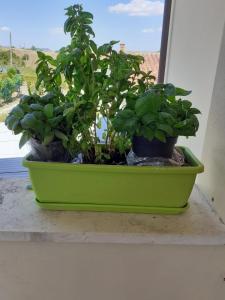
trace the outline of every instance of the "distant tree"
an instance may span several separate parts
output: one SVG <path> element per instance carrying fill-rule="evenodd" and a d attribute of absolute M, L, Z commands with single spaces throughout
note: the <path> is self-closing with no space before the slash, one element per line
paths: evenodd
<path fill-rule="evenodd" d="M 7 76 L 12 79 L 17 73 L 18 73 L 16 68 L 12 67 L 11 67 L 9 68 L 8 68 L 7 72 Z"/>
<path fill-rule="evenodd" d="M 13 94 L 15 92 L 20 93 L 20 88 L 23 82 L 23 77 L 19 74 L 15 74 L 16 70 L 13 70 L 13 68 L 10 68 L 12 73 L 11 74 L 9 78 L 9 76 L 0 81 L 0 99 L 3 99 L 3 102 L 7 103 L 8 102 L 12 100 Z M 14 76 L 13 74 L 14 72 Z"/>
<path fill-rule="evenodd" d="M 12 81 L 12 79 L 8 78 L 6 78 L 0 81 L 0 98 L 3 99 L 3 102 L 7 102 L 11 100 L 12 99 L 12 95 L 15 89 L 14 85 Z"/>
<path fill-rule="evenodd" d="M 37 51 L 36 50 L 38 49 L 33 45 L 32 44 L 31 50 Z"/>

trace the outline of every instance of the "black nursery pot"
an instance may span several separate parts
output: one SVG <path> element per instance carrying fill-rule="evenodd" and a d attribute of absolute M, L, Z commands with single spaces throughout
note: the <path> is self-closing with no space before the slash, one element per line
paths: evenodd
<path fill-rule="evenodd" d="M 166 142 L 162 142 L 156 139 L 154 139 L 150 141 L 142 136 L 134 136 L 132 140 L 132 148 L 135 154 L 140 157 L 160 157 L 171 158 L 172 156 L 174 147 L 177 141 L 177 137 L 170 137 L 166 138 Z"/>
<path fill-rule="evenodd" d="M 42 144 L 38 141 L 34 139 L 30 139 L 31 153 L 34 161 L 41 161 L 45 162 L 49 161 L 58 162 L 68 162 L 71 158 L 69 154 L 65 149 L 60 141 L 55 141 L 46 146 Z"/>

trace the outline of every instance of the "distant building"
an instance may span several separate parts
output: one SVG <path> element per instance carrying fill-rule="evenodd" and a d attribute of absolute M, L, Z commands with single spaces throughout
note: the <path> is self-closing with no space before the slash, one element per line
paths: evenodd
<path fill-rule="evenodd" d="M 153 74 L 156 78 L 157 80 L 158 76 L 159 64 L 160 53 L 158 52 L 137 51 L 126 51 L 126 47 L 124 43 L 121 43 L 120 46 L 120 51 L 122 51 L 130 54 L 143 56 L 144 58 L 144 62 L 145 63 L 141 64 L 141 70 L 145 72 L 152 71 L 152 76 Z"/>

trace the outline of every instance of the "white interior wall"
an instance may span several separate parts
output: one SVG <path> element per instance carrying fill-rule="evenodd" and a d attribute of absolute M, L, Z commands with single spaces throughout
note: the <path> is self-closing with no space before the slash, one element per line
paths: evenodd
<path fill-rule="evenodd" d="M 196 155 L 201 159 L 208 117 L 212 96 L 222 36 L 225 17 L 225 0 L 187 0 L 173 0 L 171 21 L 169 41 L 167 57 L 167 63 L 165 75 L 165 82 L 170 82 L 181 87 L 192 90 L 192 95 L 190 99 L 196 107 L 200 109 L 202 113 L 200 117 L 200 128 L 196 136 L 188 139 L 180 137 L 179 144 L 186 145 L 191 148 Z"/>
<path fill-rule="evenodd" d="M 198 183 L 202 189 L 209 198 L 214 200 L 212 204 L 214 205 L 217 211 L 225 222 L 225 26 L 221 47 L 217 69 L 215 79 L 215 83 L 212 98 L 207 127 L 205 140 L 203 150 L 203 159 L 205 166 L 205 173 L 199 177 Z"/>
<path fill-rule="evenodd" d="M 174 246 L 102 244 L 78 244 L 74 243 L 66 244 L 41 242 L 37 243 L 25 242 L 0 242 L 0 300 L 7 300 L 82 300 L 168 300 L 223 300 L 225 293 L 225 246 L 202 246 Z"/>

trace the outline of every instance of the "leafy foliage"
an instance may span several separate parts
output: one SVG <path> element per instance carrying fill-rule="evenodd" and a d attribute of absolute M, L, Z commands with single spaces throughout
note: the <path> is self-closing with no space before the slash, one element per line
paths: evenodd
<path fill-rule="evenodd" d="M 15 91 L 15 88 L 11 79 L 9 78 L 7 78 L 0 81 L 0 98 L 2 98 L 4 102 L 7 102 L 11 100 L 13 92 Z"/>
<path fill-rule="evenodd" d="M 187 100 L 182 100 L 182 97 L 188 96 L 191 92 L 177 87 L 171 84 L 156 84 L 150 88 L 147 92 L 143 93 L 135 102 L 130 104 L 128 100 L 124 109 L 119 111 L 113 121 L 113 125 L 116 131 L 130 138 L 135 135 L 144 137 L 150 140 L 154 138 L 164 142 L 166 141 L 166 137 L 189 136 L 195 136 L 199 126 L 199 123 L 196 115 L 201 112 L 197 109 L 192 107 L 192 103 Z"/>
<path fill-rule="evenodd" d="M 13 93 L 15 92 L 19 93 L 21 85 L 22 85 L 23 81 L 23 79 L 21 75 L 14 72 L 14 69 L 9 69 L 8 73 L 8 77 L 4 78 L 5 79 L 0 80 L 0 98 L 2 98 L 4 102 L 9 102 L 12 98 Z"/>
<path fill-rule="evenodd" d="M 62 140 L 64 147 L 73 155 L 82 151 L 87 161 L 96 162 L 94 163 L 106 161 L 117 149 L 123 154 L 130 142 L 119 133 L 115 132 L 111 122 L 125 101 L 134 102 L 137 98 L 138 94 L 143 93 L 152 85 L 155 78 L 151 74 L 151 72 L 145 73 L 140 70 L 140 63 L 144 61 L 142 57 L 115 51 L 113 47 L 118 41 L 113 41 L 99 46 L 93 41 L 94 33 L 92 27 L 93 17 L 91 13 L 84 11 L 81 5 L 73 5 L 66 9 L 67 18 L 63 30 L 71 36 L 71 41 L 69 45 L 61 49 L 56 59 L 38 51 L 38 63 L 36 71 L 37 77 L 36 88 L 43 90 L 44 94 L 49 93 L 54 96 L 41 108 L 44 96 L 31 95 L 25 103 L 23 99 L 21 102 L 9 116 L 6 121 L 7 127 L 17 133 L 23 132 L 21 146 L 32 137 L 43 143 L 48 143 L 57 139 Z M 103 131 L 104 147 L 99 147 L 100 140 L 97 134 L 97 130 L 102 128 L 103 119 L 107 124 L 107 129 Z M 56 119 L 61 121 L 52 124 L 52 119 Z M 23 115 L 18 115 L 18 111 L 23 111 Z"/>
<path fill-rule="evenodd" d="M 16 68 L 12 67 L 11 67 L 7 69 L 7 76 L 10 78 L 12 78 L 18 73 Z"/>
<path fill-rule="evenodd" d="M 44 145 L 47 145 L 56 140 L 60 140 L 65 148 L 67 147 L 68 143 L 68 138 L 71 134 L 71 128 L 67 124 L 66 119 L 63 115 L 63 111 L 67 108 L 67 103 L 62 104 L 58 98 L 53 94 L 48 93 L 44 96 L 32 95 L 21 98 L 20 102 L 17 106 L 12 109 L 5 122 L 6 126 L 16 134 L 23 133 L 20 142 L 20 147 L 22 147 L 30 138 L 34 138 L 40 142 Z"/>

